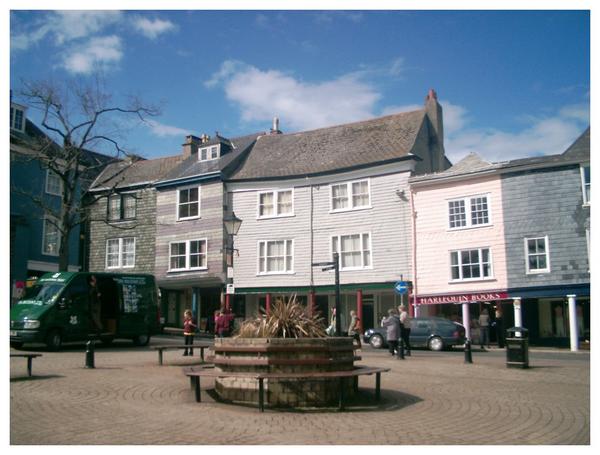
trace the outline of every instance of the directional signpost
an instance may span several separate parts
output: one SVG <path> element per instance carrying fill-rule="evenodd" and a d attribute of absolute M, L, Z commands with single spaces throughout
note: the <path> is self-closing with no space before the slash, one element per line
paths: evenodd
<path fill-rule="evenodd" d="M 410 282 L 402 280 L 402 274 L 401 276 L 401 280 L 397 282 L 394 286 L 394 291 L 401 296 L 401 304 L 404 305 L 404 295 L 408 293 Z"/>
<path fill-rule="evenodd" d="M 341 336 L 341 317 L 340 310 L 341 312 L 340 297 L 340 291 L 339 268 L 339 253 L 333 253 L 333 261 L 329 262 L 324 262 L 312 263 L 312 266 L 319 267 L 323 267 L 322 270 L 323 271 L 335 270 L 335 287 L 336 291 L 335 298 L 336 328 L 336 336 Z"/>

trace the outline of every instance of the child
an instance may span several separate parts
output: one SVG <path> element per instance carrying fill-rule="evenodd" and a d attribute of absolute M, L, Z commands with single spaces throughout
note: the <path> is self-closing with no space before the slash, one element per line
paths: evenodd
<path fill-rule="evenodd" d="M 183 322 L 184 330 L 184 342 L 186 346 L 183 356 L 188 356 L 188 350 L 187 345 L 193 345 L 194 334 L 196 327 L 196 323 L 195 325 L 192 318 L 192 314 L 191 310 L 187 309 L 184 313 L 184 324 Z M 189 355 L 193 357 L 193 349 L 191 346 L 189 349 Z"/>

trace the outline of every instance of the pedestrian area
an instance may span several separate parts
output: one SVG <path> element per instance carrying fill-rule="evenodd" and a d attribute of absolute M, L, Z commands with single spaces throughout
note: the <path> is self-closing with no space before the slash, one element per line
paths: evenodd
<path fill-rule="evenodd" d="M 27 377 L 26 363 L 20 358 L 10 359 L 10 444 L 31 444 L 187 444 L 268 445 L 375 444 L 379 445 L 590 444 L 590 369 L 589 352 L 530 352 L 531 369 L 507 369 L 504 351 L 473 352 L 473 364 L 466 364 L 462 352 L 430 352 L 417 350 L 404 360 L 392 358 L 386 351 L 363 347 L 361 365 L 391 367 L 391 372 L 381 375 L 382 400 L 379 405 L 373 401 L 374 377 L 361 378 L 359 398 L 343 413 L 335 409 L 299 411 L 277 411 L 268 409 L 262 414 L 255 407 L 229 405 L 209 399 L 196 404 L 187 376 L 182 375 L 182 366 L 191 365 L 199 360 L 174 354 L 160 367 L 153 347 L 135 348 L 129 343 L 116 344 L 112 347 L 97 349 L 94 369 L 85 369 L 85 345 L 68 347 L 60 353 L 44 352 L 33 363 L 33 377 Z M 152 344 L 164 344 L 164 340 L 156 339 Z"/>

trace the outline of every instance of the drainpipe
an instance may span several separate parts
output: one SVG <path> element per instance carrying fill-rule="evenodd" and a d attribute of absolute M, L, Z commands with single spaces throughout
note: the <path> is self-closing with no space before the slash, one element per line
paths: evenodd
<path fill-rule="evenodd" d="M 360 290 L 357 290 L 357 316 L 359 319 L 360 332 L 362 333 L 363 329 L 363 294 L 362 289 L 358 289 Z"/>
<path fill-rule="evenodd" d="M 271 295 L 272 294 L 268 293 L 266 295 L 266 308 L 265 308 L 267 316 L 270 315 L 271 309 Z"/>
<path fill-rule="evenodd" d="M 413 303 L 411 306 L 409 301 L 409 307 L 413 306 L 412 307 L 414 317 L 419 317 L 419 309 L 417 305 L 417 256 L 416 221 L 416 213 L 414 207 L 414 193 L 411 186 L 410 189 L 410 199 L 411 221 L 411 235 L 412 239 L 411 246 L 412 270 L 412 291 Z"/>

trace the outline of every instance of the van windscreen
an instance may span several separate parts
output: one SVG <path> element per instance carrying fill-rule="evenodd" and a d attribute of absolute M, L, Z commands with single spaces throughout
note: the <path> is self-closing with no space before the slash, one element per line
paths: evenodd
<path fill-rule="evenodd" d="M 53 304 L 61 290 L 64 288 L 64 283 L 44 283 L 42 284 L 37 284 L 25 290 L 25 296 L 17 303 L 22 304 L 36 304 L 40 305 L 45 304 Z"/>

